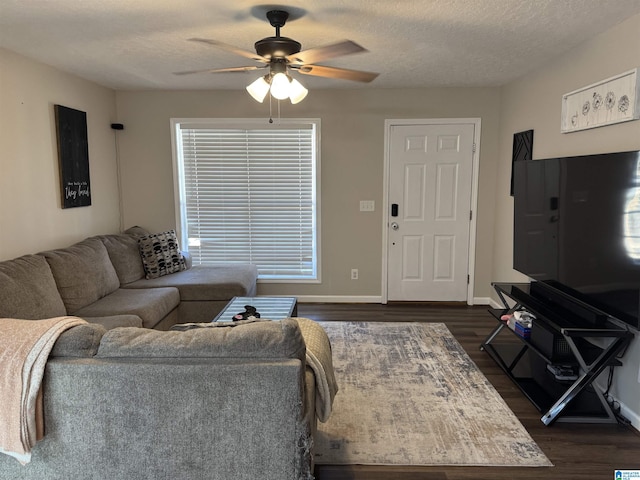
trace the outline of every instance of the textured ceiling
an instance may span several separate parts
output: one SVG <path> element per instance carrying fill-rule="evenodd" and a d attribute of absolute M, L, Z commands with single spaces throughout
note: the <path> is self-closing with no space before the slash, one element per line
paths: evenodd
<path fill-rule="evenodd" d="M 298 79 L 310 88 L 474 86 L 499 86 L 535 69 L 564 52 L 640 12 L 640 0 L 350 0 L 290 0 L 278 6 L 292 6 L 295 18 L 286 24 L 280 33 L 302 43 L 304 49 L 350 39 L 367 48 L 369 52 L 328 60 L 322 65 L 380 72 L 380 76 L 370 84 L 305 76 Z M 185 41 L 192 37 L 212 38 L 252 52 L 255 40 L 274 35 L 274 30 L 260 13 L 269 9 L 260 1 L 236 0 L 0 0 L 0 46 L 114 89 L 241 89 L 260 75 L 253 72 L 176 76 L 172 72 L 188 70 L 253 65 L 252 61 L 208 45 Z M 640 42 L 640 34 L 629 42 Z"/>

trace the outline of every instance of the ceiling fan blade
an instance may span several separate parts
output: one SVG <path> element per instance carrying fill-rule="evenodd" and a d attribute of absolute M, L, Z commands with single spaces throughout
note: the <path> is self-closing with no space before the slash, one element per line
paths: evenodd
<path fill-rule="evenodd" d="M 373 81 L 380 74 L 377 73 L 361 71 L 332 67 L 313 65 L 307 65 L 297 66 L 293 65 L 290 67 L 303 74 L 324 77 L 342 79 L 367 83 Z"/>
<path fill-rule="evenodd" d="M 324 61 L 328 59 L 351 54 L 364 52 L 368 51 L 365 48 L 350 40 L 346 40 L 337 43 L 321 47 L 313 48 L 289 55 L 287 58 L 288 61 L 295 64 L 312 64 Z"/>
<path fill-rule="evenodd" d="M 248 72 L 268 67 L 266 66 L 253 66 L 233 67 L 213 69 L 205 69 L 189 71 L 174 72 L 175 75 L 185 75 L 203 73 L 214 73 L 237 72 Z"/>
<path fill-rule="evenodd" d="M 231 45 L 225 43 L 210 39 L 198 38 L 190 38 L 189 41 L 191 41 L 209 44 L 230 52 L 253 60 L 265 63 L 269 63 L 269 60 L 255 53 L 247 51 Z"/>

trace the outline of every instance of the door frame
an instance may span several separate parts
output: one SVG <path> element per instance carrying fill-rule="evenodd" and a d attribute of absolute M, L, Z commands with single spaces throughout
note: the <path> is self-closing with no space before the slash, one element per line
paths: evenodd
<path fill-rule="evenodd" d="M 477 208 L 478 194 L 480 147 L 481 118 L 430 118 L 428 119 L 385 119 L 384 148 L 383 209 L 382 236 L 382 304 L 388 304 L 388 246 L 390 215 L 389 192 L 390 160 L 390 138 L 391 128 L 395 126 L 412 125 L 470 124 L 474 124 L 474 148 L 472 156 L 471 214 L 468 251 L 468 269 L 469 281 L 467 287 L 467 305 L 474 305 L 474 292 L 476 245 Z"/>

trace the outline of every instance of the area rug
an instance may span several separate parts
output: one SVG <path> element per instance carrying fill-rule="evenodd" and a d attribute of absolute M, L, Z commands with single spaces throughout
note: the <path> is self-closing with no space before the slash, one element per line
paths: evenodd
<path fill-rule="evenodd" d="M 316 464 L 335 465 L 409 465 L 422 466 L 437 465 L 460 466 L 553 466 L 497 392 L 443 323 L 320 322 L 332 342 L 334 368 L 340 389 L 335 398 L 333 411 L 328 422 L 319 424 L 315 447 Z"/>

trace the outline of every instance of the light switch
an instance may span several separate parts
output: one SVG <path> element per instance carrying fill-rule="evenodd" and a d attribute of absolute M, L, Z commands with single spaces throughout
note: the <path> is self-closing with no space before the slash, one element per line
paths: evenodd
<path fill-rule="evenodd" d="M 371 212 L 375 211 L 375 201 L 371 200 L 362 200 L 364 201 L 360 201 L 360 211 L 365 212 Z"/>

